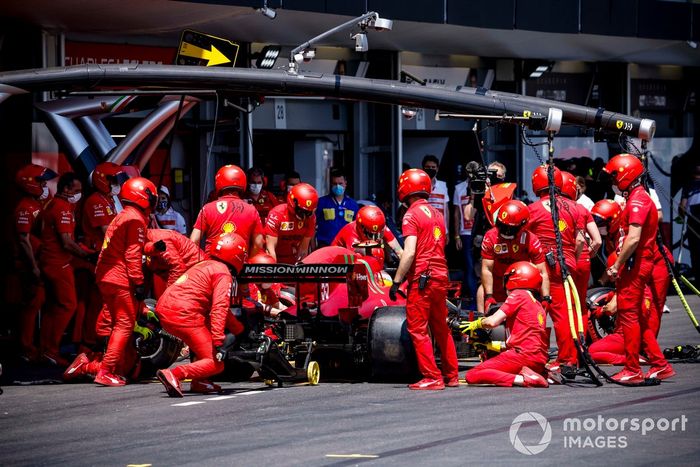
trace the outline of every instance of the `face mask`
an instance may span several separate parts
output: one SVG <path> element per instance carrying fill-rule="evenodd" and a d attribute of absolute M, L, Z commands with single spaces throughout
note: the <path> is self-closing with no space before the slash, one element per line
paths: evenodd
<path fill-rule="evenodd" d="M 118 185 L 111 185 L 111 195 L 115 195 L 113 196 L 119 195 L 120 191 L 120 186 Z"/>
<path fill-rule="evenodd" d="M 262 186 L 262 184 L 249 184 L 249 190 L 251 194 L 257 195 L 261 192 Z"/>
<path fill-rule="evenodd" d="M 67 201 L 72 204 L 74 204 L 78 202 L 81 198 L 81 193 L 77 193 L 67 197 Z"/>
<path fill-rule="evenodd" d="M 160 201 L 157 206 L 159 210 L 166 210 L 168 206 L 168 202 L 166 201 Z"/>
<path fill-rule="evenodd" d="M 424 169 L 424 173 L 425 171 L 431 179 L 434 179 L 437 173 L 437 170 L 435 169 Z"/>
<path fill-rule="evenodd" d="M 340 184 L 337 184 L 332 187 L 332 193 L 336 196 L 341 196 L 343 195 L 345 191 L 345 187 L 344 186 Z"/>
<path fill-rule="evenodd" d="M 39 198 L 40 200 L 44 200 L 48 198 L 49 194 L 49 188 L 47 187 L 42 187 L 42 193 Z"/>

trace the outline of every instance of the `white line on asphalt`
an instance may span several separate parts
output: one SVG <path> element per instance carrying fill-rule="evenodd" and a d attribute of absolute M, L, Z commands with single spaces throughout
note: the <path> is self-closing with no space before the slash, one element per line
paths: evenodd
<path fill-rule="evenodd" d="M 203 401 L 192 401 L 190 402 L 186 402 L 174 404 L 170 405 L 173 406 L 177 406 L 181 407 L 194 405 L 205 404 L 205 402 Z"/>
<path fill-rule="evenodd" d="M 219 396 L 207 398 L 204 400 L 209 401 L 217 401 L 231 399 L 237 397 L 234 395 L 221 395 L 223 396 Z"/>
<path fill-rule="evenodd" d="M 376 458 L 380 457 L 378 455 L 362 454 L 328 454 L 324 457 L 331 458 Z"/>
<path fill-rule="evenodd" d="M 263 392 L 260 390 L 254 390 L 250 391 L 247 391 L 235 394 L 238 395 L 247 395 L 260 394 Z"/>

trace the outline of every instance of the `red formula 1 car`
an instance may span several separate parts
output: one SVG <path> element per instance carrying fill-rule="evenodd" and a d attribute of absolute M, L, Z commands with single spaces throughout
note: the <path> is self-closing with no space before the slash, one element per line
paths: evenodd
<path fill-rule="evenodd" d="M 279 382 L 310 380 L 317 367 L 327 377 L 335 378 L 412 379 L 418 374 L 413 346 L 405 325 L 405 297 L 393 302 L 389 297 L 390 282 L 385 282 L 389 276 L 371 258 L 341 247 L 326 247 L 313 252 L 299 265 L 246 265 L 239 278 L 240 284 L 280 282 L 293 286 L 295 299 L 293 304 L 274 318 L 264 317 L 249 308 L 239 311 L 240 318 L 252 332 L 248 333 L 249 341 L 228 352 L 227 374 L 236 379 L 246 379 L 255 369 L 265 380 Z M 459 309 L 448 301 L 446 306 L 452 318 L 459 318 Z M 463 339 L 461 333 L 455 331 L 455 338 L 459 343 Z"/>

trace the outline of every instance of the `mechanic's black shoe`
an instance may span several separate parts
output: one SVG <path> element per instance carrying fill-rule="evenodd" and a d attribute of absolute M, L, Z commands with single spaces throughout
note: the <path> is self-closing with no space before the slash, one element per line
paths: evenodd
<path fill-rule="evenodd" d="M 561 374 L 565 379 L 569 380 L 573 380 L 576 378 L 577 374 L 577 367 L 572 365 L 560 364 L 559 366 L 559 370 Z"/>

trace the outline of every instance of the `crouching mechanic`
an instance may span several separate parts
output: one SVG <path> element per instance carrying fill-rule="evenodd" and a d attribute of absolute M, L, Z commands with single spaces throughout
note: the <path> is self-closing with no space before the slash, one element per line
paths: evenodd
<path fill-rule="evenodd" d="M 505 301 L 507 296 L 501 279 L 509 266 L 519 261 L 529 261 L 536 265 L 542 276 L 542 300 L 551 303 L 549 281 L 545 259 L 540 241 L 535 234 L 524 229 L 530 217 L 528 207 L 520 201 L 512 200 L 506 203 L 499 209 L 494 227 L 487 231 L 482 242 L 482 258 L 481 277 L 484 296 L 484 301 L 477 302 L 477 310 L 482 313 L 493 304 Z"/>
<path fill-rule="evenodd" d="M 537 267 L 526 261 L 520 261 L 510 265 L 503 278 L 508 297 L 498 311 L 488 317 L 465 323 L 462 327 L 463 333 L 472 332 L 478 329 L 492 329 L 505 321 L 508 337 L 505 345 L 507 349 L 497 356 L 487 360 L 467 372 L 465 378 L 468 384 L 492 384 L 500 386 L 548 387 L 548 382 L 543 376 L 548 358 L 548 337 L 546 329 L 546 318 L 544 309 L 536 297 L 542 285 L 542 277 Z M 488 346 L 490 350 L 503 350 L 499 344 L 493 343 Z"/>
<path fill-rule="evenodd" d="M 418 169 L 409 169 L 400 176 L 398 186 L 398 197 L 401 202 L 407 204 L 408 208 L 402 222 L 402 231 L 404 238 L 404 250 L 389 293 L 391 300 L 396 301 L 400 284 L 404 279 L 408 279 L 406 311 L 407 328 L 415 348 L 419 370 L 424 378 L 408 387 L 412 390 L 442 390 L 446 386 L 455 387 L 459 385 L 457 357 L 454 342 L 446 322 L 447 316 L 446 300 L 448 281 L 448 272 L 445 255 L 445 223 L 441 213 L 427 202 L 432 186 L 430 177 L 423 171 Z M 429 330 L 440 349 L 442 371 L 437 367 L 434 356 L 433 346 Z"/>
<path fill-rule="evenodd" d="M 224 343 L 224 330 L 227 326 L 234 335 L 239 334 L 244 330 L 242 324 L 236 320 L 230 312 L 230 303 L 234 278 L 242 268 L 247 256 L 247 242 L 238 234 L 224 234 L 211 244 L 210 254 L 212 259 L 203 261 L 193 266 L 172 285 L 168 287 L 157 303 L 156 312 L 164 329 L 168 332 L 182 339 L 196 356 L 196 361 L 170 369 L 158 370 L 157 375 L 170 397 L 183 397 L 180 381 L 187 378 L 192 378 L 190 391 L 201 393 L 219 391 L 220 387 L 206 380 L 223 371 L 225 354 Z"/>
<path fill-rule="evenodd" d="M 364 206 L 358 211 L 356 220 L 344 226 L 338 233 L 332 242 L 330 246 L 338 246 L 353 250 L 357 244 L 365 242 L 375 242 L 379 243 L 379 247 L 371 249 L 372 256 L 376 258 L 383 268 L 385 262 L 384 243 L 393 250 L 400 260 L 403 251 L 398 241 L 393 234 L 386 226 L 386 219 L 381 209 L 375 206 Z M 365 248 L 360 248 L 359 254 L 366 255 Z"/>

